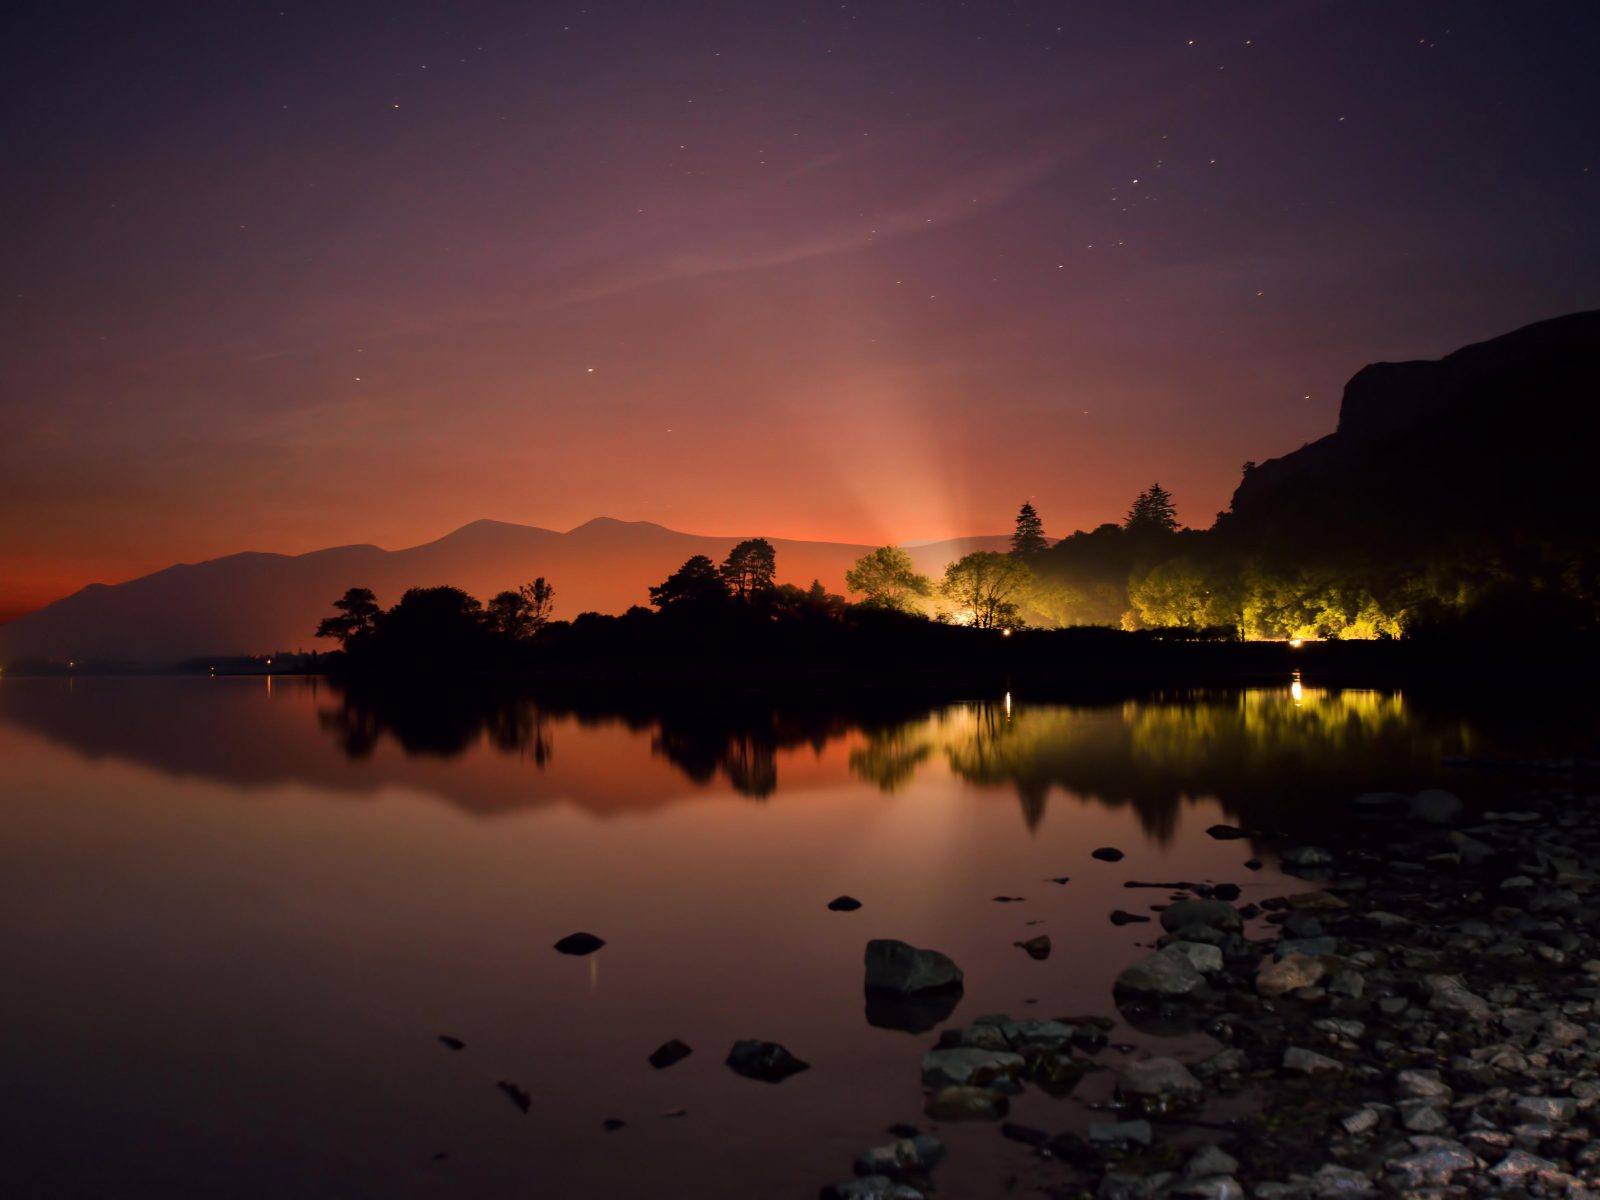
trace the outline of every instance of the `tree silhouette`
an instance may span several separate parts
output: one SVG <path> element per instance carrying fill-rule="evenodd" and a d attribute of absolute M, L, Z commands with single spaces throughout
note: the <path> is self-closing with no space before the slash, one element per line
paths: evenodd
<path fill-rule="evenodd" d="M 739 542 L 731 551 L 718 571 L 733 596 L 742 601 L 749 601 L 774 587 L 775 551 L 771 544 L 762 537 Z"/>
<path fill-rule="evenodd" d="M 1175 507 L 1171 494 L 1156 483 L 1139 495 L 1131 506 L 1123 527 L 1132 532 L 1175 532 L 1178 527 Z"/>
<path fill-rule="evenodd" d="M 372 591 L 366 588 L 351 588 L 332 605 L 340 614 L 322 619 L 315 633 L 317 638 L 336 638 L 342 648 L 348 649 L 352 641 L 371 634 L 375 629 L 381 610 Z"/>
<path fill-rule="evenodd" d="M 864 594 L 863 605 L 909 613 L 920 611 L 918 599 L 930 595 L 932 588 L 931 580 L 917 572 L 909 554 L 898 546 L 885 546 L 862 556 L 846 574 L 845 581 L 850 591 Z"/>
<path fill-rule="evenodd" d="M 533 629 L 530 604 L 520 590 L 505 590 L 493 596 L 486 606 L 485 617 L 491 629 L 500 637 L 513 641 L 521 641 L 531 636 Z"/>
<path fill-rule="evenodd" d="M 535 577 L 532 583 L 521 586 L 518 591 L 528 605 L 528 618 L 531 625 L 531 632 L 536 633 L 550 622 L 554 612 L 554 588 L 546 581 L 545 577 Z"/>
<path fill-rule="evenodd" d="M 650 603 L 663 611 L 684 607 L 698 607 L 715 604 L 728 599 L 728 589 L 723 577 L 711 559 L 703 555 L 697 555 L 690 558 L 661 584 L 649 587 Z"/>
<path fill-rule="evenodd" d="M 1015 622 L 1019 605 L 1032 581 L 1032 573 L 1027 564 L 1006 554 L 978 551 L 948 565 L 940 591 L 957 609 L 956 619 L 961 623 L 987 629 L 1011 625 Z"/>
<path fill-rule="evenodd" d="M 1044 532 L 1042 522 L 1031 502 L 1023 502 L 1016 519 L 1015 530 L 1011 539 L 1010 553 L 1012 557 L 1028 561 L 1049 547 Z"/>

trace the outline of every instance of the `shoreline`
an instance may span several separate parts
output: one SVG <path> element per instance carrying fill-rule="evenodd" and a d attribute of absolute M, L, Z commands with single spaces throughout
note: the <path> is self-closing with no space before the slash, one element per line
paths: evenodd
<path fill-rule="evenodd" d="M 1600 842 L 1600 795 L 1573 781 L 1534 780 L 1515 808 L 1472 814 L 1450 792 L 1376 793 L 1352 799 L 1348 836 L 1325 846 L 1283 846 L 1282 870 L 1306 880 L 1309 889 L 1235 908 L 1236 889 L 1183 883 L 1152 910 L 1162 947 L 1122 973 L 1115 995 L 1119 1018 L 1148 1032 L 1204 1031 L 1221 1047 L 1199 1059 L 1152 1057 L 1120 1064 L 1113 1107 L 1079 1136 L 1004 1123 L 1008 1095 L 1101 1070 L 1092 1018 L 1039 1022 L 988 1016 L 941 1033 L 922 1063 L 930 1120 L 992 1120 L 999 1135 L 1032 1148 L 1019 1165 L 1029 1184 L 1014 1193 L 1107 1200 L 1268 1200 L 1360 1196 L 1579 1195 L 1600 1184 L 1600 878 L 1585 865 Z M 857 1164 L 858 1177 L 821 1189 L 824 1200 L 914 1200 L 934 1190 L 944 1147 L 938 1137 L 906 1126 L 897 1140 L 869 1151 Z M 953 1088 L 939 1048 L 963 1048 L 965 1076 Z M 1210 835 L 1271 844 L 1259 833 L 1218 826 Z M 1247 1116 L 1207 1120 L 1211 1108 L 1249 1102 Z M 1558 761 L 1547 772 L 1583 770 Z"/>

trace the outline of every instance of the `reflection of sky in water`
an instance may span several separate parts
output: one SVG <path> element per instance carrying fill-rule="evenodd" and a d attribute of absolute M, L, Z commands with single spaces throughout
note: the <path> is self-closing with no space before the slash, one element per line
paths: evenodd
<path fill-rule="evenodd" d="M 1152 934 L 1109 924 L 1109 911 L 1161 903 L 1163 893 L 1125 890 L 1127 878 L 1230 879 L 1258 900 L 1295 884 L 1241 864 L 1264 847 L 1201 836 L 1213 822 L 1289 825 L 1339 819 L 1354 792 L 1440 781 L 1439 756 L 1495 743 L 1477 727 L 1390 693 L 1278 689 L 1073 706 L 1037 704 L 1020 695 L 927 709 L 835 711 L 750 704 L 564 708 L 444 692 L 359 698 L 310 680 L 0 681 L 0 757 L 6 776 L 0 917 L 10 974 L 0 999 L 9 1091 L 30 1101 L 13 1114 L 17 1194 L 224 1194 L 232 1196 L 813 1195 L 892 1121 L 916 1118 L 921 1101 L 916 1058 L 931 1039 L 869 1025 L 860 984 L 865 939 L 887 935 L 950 952 L 968 973 L 956 1021 L 987 1012 L 1048 1016 L 1111 1011 L 1110 981 Z M 954 1129 L 941 1187 L 974 1195 L 1033 1160 L 986 1128 Z M 736 1078 L 720 1064 L 732 1040 L 779 1039 L 814 1068 L 776 1088 Z M 1109 1075 L 1089 1075 L 1075 1099 L 1017 1098 L 1014 1119 L 1052 1130 L 1080 1126 Z M 607 939 L 598 955 L 571 961 L 548 948 L 579 928 Z M 686 1062 L 657 1073 L 644 1056 L 674 1036 L 696 1048 Z M 504 1077 L 533 1093 L 526 1119 L 492 1089 Z M 1012 943 L 1044 931 L 1056 949 L 1036 963 Z M 865 902 L 857 914 L 825 910 L 843 892 Z M 1088 857 L 1101 844 L 1128 852 L 1120 865 Z M 468 1042 L 458 1055 L 437 1046 L 439 1032 Z"/>

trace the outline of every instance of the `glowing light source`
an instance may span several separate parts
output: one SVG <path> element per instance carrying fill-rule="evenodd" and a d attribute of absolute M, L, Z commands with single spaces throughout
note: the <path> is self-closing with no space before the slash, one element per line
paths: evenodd
<path fill-rule="evenodd" d="M 1300 638 L 1291 638 L 1288 644 L 1293 648 L 1298 648 L 1302 647 L 1304 643 L 1304 639 Z"/>

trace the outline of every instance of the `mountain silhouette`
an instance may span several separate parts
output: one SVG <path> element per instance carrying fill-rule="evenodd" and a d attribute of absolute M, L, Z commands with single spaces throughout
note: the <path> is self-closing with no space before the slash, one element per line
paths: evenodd
<path fill-rule="evenodd" d="M 385 605 L 394 603 L 407 588 L 451 584 L 484 598 L 544 575 L 556 588 L 557 617 L 570 618 L 584 611 L 616 613 L 648 601 L 648 586 L 659 582 L 694 554 L 720 561 L 741 538 L 689 534 L 644 521 L 630 522 L 601 517 L 564 532 L 490 520 L 476 521 L 430 543 L 393 551 L 366 544 L 336 547 L 293 556 L 250 551 L 194 564 L 181 564 L 116 585 L 93 585 L 0 628 L 0 663 L 59 660 L 161 665 L 201 656 L 251 655 L 316 646 L 311 635 L 335 598 L 352 586 L 370 587 Z M 844 592 L 844 571 L 871 546 L 769 538 L 776 551 L 778 579 L 804 586 L 817 579 L 834 592 Z M 1010 542 L 1004 534 L 941 541 L 909 550 L 920 571 L 938 575 L 949 562 L 973 550 L 1004 550 Z"/>
<path fill-rule="evenodd" d="M 1600 309 L 1539 322 L 1438 359 L 1368 365 L 1346 384 L 1337 431 L 1290 453 L 1247 470 L 1218 529 L 1241 547 L 1262 551 L 1312 547 L 1327 555 L 1397 556 L 1459 552 L 1531 542 L 1594 542 L 1590 485 L 1600 412 Z"/>

